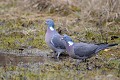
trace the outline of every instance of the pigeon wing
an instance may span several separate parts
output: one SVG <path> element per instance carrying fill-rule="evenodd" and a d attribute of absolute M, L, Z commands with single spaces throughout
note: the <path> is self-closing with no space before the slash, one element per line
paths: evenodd
<path fill-rule="evenodd" d="M 60 39 L 61 39 L 61 35 L 54 35 L 51 40 L 51 44 L 56 48 L 61 49 L 65 49 L 65 47 L 63 43 Z"/>
<path fill-rule="evenodd" d="M 91 57 L 94 53 L 95 55 L 95 50 L 96 50 L 98 46 L 93 44 L 83 43 L 78 43 L 74 44 L 74 51 L 75 55 L 78 55 L 80 57 Z"/>

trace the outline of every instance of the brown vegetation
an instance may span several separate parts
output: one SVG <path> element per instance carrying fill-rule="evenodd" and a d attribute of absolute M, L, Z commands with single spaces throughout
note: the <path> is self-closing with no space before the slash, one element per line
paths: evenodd
<path fill-rule="evenodd" d="M 57 61 L 53 59 L 49 56 L 50 51 L 46 44 L 44 40 L 44 37 L 46 29 L 45 20 L 48 18 L 52 18 L 55 22 L 55 27 L 60 34 L 67 34 L 72 37 L 72 38 L 75 42 L 86 41 L 84 42 L 97 43 L 105 42 L 112 43 L 116 43 L 120 44 L 120 0 L 0 0 L 0 64 L 0 75 L 1 73 L 0 79 L 4 80 L 9 79 L 14 80 L 31 79 L 35 80 L 44 79 L 51 80 L 55 79 L 61 80 L 65 80 L 67 79 L 72 80 L 76 79 L 77 80 L 92 80 L 96 79 L 105 80 L 109 79 L 110 80 L 119 80 L 120 76 L 120 47 L 119 45 L 108 50 L 103 51 L 98 54 L 99 57 L 96 57 L 90 58 L 88 62 L 82 62 L 77 68 L 75 65 L 75 60 L 68 57 L 69 56 L 65 57 L 61 56 L 60 61 Z M 35 55 L 39 53 L 41 54 L 39 50 L 45 51 L 42 53 L 47 57 L 43 60 L 42 60 L 44 57 L 39 56 L 39 58 Z M 2 52 L 6 52 L 9 53 L 10 50 L 15 50 L 14 54 L 1 54 Z M 16 51 L 21 51 L 18 55 L 25 53 L 24 57 L 20 56 L 16 56 Z M 41 62 L 44 64 L 35 63 L 33 62 Z M 89 69 L 86 69 L 86 65 L 87 67 L 89 63 Z M 30 52 L 26 52 L 27 49 L 31 50 Z M 28 55 L 32 54 L 34 57 Z M 5 66 L 3 68 L 3 66 L 5 62 Z M 15 67 L 16 63 L 18 63 L 17 66 L 16 65 Z"/>

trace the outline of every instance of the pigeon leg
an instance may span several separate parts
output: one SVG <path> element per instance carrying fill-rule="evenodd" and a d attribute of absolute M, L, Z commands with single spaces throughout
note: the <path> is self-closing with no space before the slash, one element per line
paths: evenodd
<path fill-rule="evenodd" d="M 59 60 L 60 52 L 58 52 L 57 56 L 57 60 L 58 58 Z"/>

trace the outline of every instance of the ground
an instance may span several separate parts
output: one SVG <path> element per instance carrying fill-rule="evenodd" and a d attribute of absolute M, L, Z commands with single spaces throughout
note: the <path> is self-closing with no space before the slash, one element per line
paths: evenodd
<path fill-rule="evenodd" d="M 120 11 L 119 6 L 118 6 L 120 2 L 119 0 L 115 2 L 114 0 L 111 0 L 107 2 L 102 3 L 103 0 L 99 1 L 100 0 L 93 0 L 89 2 L 85 2 L 88 0 L 86 0 L 79 2 L 81 0 L 75 0 L 73 3 L 73 0 L 68 0 L 71 2 L 67 2 L 67 0 L 59 0 L 59 2 L 55 2 L 58 0 L 37 0 L 33 1 L 29 0 L 10 0 L 12 1 L 6 0 L 1 0 L 0 3 L 0 80 L 56 80 L 67 80 L 65 79 L 74 80 L 110 80 L 119 80 L 120 78 L 120 47 L 119 45 L 103 51 L 91 58 L 86 61 L 81 62 L 77 67 L 76 64 L 76 60 L 71 58 L 67 55 L 64 55 L 64 54 L 60 56 L 60 60 L 57 60 L 51 57 L 51 51 L 47 46 L 44 40 L 47 26 L 45 24 L 45 20 L 49 18 L 52 18 L 55 22 L 55 27 L 57 31 L 61 34 L 67 34 L 72 37 L 72 38 L 75 42 L 79 42 L 81 41 L 91 43 L 116 43 L 120 44 Z M 110 4 L 108 5 L 110 6 L 104 4 L 106 3 Z M 95 4 L 97 5 L 92 5 Z"/>

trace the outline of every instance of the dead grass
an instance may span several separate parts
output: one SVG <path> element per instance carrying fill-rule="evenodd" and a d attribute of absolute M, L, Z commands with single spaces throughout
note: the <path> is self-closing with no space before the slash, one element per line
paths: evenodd
<path fill-rule="evenodd" d="M 112 43 L 120 43 L 120 0 L 10 0 L 0 0 L 0 49 L 5 51 L 22 49 L 26 50 L 26 48 L 31 50 L 35 48 L 43 50 L 49 50 L 44 40 L 45 30 L 46 32 L 45 20 L 48 18 L 52 18 L 55 22 L 55 27 L 59 33 L 63 34 L 67 34 L 71 36 L 74 41 L 77 42 L 83 41 L 95 43 L 105 42 Z M 112 48 L 108 51 L 103 51 L 99 54 L 99 58 L 96 59 L 95 57 L 91 58 L 88 63 L 90 64 L 91 70 L 87 70 L 86 68 L 86 64 L 87 63 L 83 62 L 78 67 L 74 66 L 76 61 L 70 58 L 70 60 L 68 57 L 64 59 L 62 59 L 58 62 L 50 58 L 46 58 L 44 62 L 44 64 L 34 63 L 31 59 L 38 61 L 40 61 L 34 58 L 28 59 L 27 59 L 28 64 L 23 64 L 21 63 L 16 66 L 12 65 L 6 66 L 1 66 L 0 69 L 0 73 L 1 77 L 0 78 L 4 80 L 9 79 L 15 80 L 24 79 L 47 79 L 49 80 L 54 79 L 67 80 L 65 79 L 74 80 L 72 79 L 81 80 L 91 80 L 95 79 L 105 80 L 109 79 L 110 80 L 119 80 L 120 76 L 120 67 L 119 69 L 120 63 L 120 47 L 119 45 L 116 47 Z M 6 56 L 6 58 L 10 58 L 11 61 L 16 59 L 11 58 L 15 56 Z M 111 40 L 112 36 L 116 36 L 119 38 L 113 39 Z M 34 53 L 34 55 L 38 53 L 36 49 Z"/>

